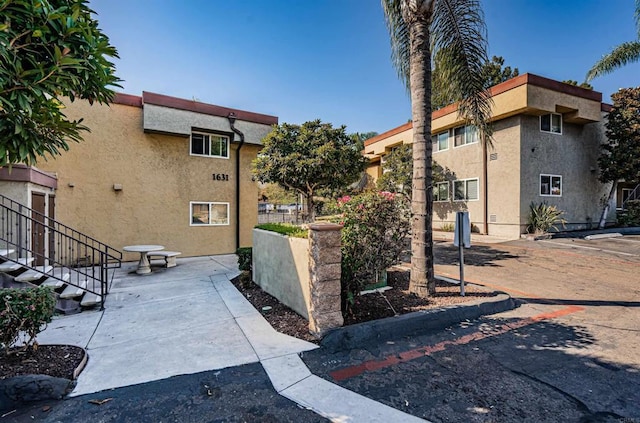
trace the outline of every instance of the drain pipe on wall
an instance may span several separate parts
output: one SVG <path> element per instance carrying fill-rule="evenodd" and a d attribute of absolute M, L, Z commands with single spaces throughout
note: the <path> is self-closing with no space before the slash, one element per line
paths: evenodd
<path fill-rule="evenodd" d="M 235 127 L 236 115 L 232 112 L 227 116 L 230 126 L 231 130 L 240 137 L 240 142 L 236 151 L 236 220 L 236 251 L 240 246 L 240 151 L 245 141 L 245 137 L 243 133 Z"/>

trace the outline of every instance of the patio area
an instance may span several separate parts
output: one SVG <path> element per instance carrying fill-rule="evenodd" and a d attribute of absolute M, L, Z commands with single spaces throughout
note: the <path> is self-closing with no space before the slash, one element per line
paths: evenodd
<path fill-rule="evenodd" d="M 275 332 L 262 317 L 228 281 L 239 274 L 236 255 L 224 255 L 181 259 L 175 268 L 154 267 L 150 275 L 136 275 L 137 262 L 124 263 L 122 268 L 116 269 L 105 304 L 105 310 L 88 311 L 68 316 L 57 316 L 37 338 L 41 344 L 71 344 L 84 347 L 89 355 L 89 361 L 71 395 L 78 395 L 160 379 L 176 375 L 230 367 L 313 349 L 316 345 Z"/>
<path fill-rule="evenodd" d="M 275 391 L 298 404 L 332 420 L 374 421 L 421 421 L 416 418 L 343 388 L 312 374 L 300 358 L 299 354 L 319 347 L 314 344 L 276 332 L 261 315 L 236 289 L 230 281 L 239 274 L 236 255 L 221 255 L 178 259 L 176 268 L 154 267 L 149 275 L 136 275 L 137 262 L 127 262 L 113 274 L 104 310 L 86 311 L 79 314 L 56 317 L 38 337 L 40 344 L 69 344 L 85 347 L 90 358 L 70 397 L 169 378 L 178 375 L 191 374 L 259 362 L 265 370 Z"/>

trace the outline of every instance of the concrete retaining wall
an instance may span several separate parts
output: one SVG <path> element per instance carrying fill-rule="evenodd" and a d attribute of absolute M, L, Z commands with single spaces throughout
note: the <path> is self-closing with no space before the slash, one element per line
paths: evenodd
<path fill-rule="evenodd" d="M 319 338 L 330 330 L 344 325 L 341 310 L 341 226 L 333 224 L 310 224 L 308 239 L 290 238 L 273 232 L 257 229 L 253 229 L 253 281 L 270 294 L 308 320 L 310 332 Z"/>

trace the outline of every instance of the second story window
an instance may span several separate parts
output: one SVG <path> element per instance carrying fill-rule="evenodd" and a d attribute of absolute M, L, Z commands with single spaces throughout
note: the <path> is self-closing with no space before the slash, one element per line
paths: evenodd
<path fill-rule="evenodd" d="M 554 133 L 558 134 L 562 134 L 562 115 L 554 113 L 549 114 L 540 116 L 540 131 Z"/>
<path fill-rule="evenodd" d="M 435 152 L 447 150 L 449 147 L 449 135 L 448 131 L 446 131 L 433 136 L 432 135 L 433 151 Z"/>
<path fill-rule="evenodd" d="M 478 142 L 478 132 L 476 127 L 468 125 L 454 128 L 454 146 L 457 147 Z"/>
<path fill-rule="evenodd" d="M 192 132 L 191 136 L 190 149 L 190 155 L 192 155 L 225 158 L 229 158 L 229 138 L 221 135 Z"/>

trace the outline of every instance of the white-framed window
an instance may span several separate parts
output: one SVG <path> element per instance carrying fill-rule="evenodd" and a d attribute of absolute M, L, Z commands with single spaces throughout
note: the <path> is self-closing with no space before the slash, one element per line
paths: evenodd
<path fill-rule="evenodd" d="M 540 116 L 540 131 L 545 132 L 558 134 L 562 134 L 562 114 L 551 113 L 544 115 Z"/>
<path fill-rule="evenodd" d="M 208 226 L 229 225 L 229 203 L 217 202 L 190 202 L 190 226 Z"/>
<path fill-rule="evenodd" d="M 229 158 L 229 138 L 222 135 L 202 133 L 203 132 L 192 132 L 190 143 L 190 155 L 201 156 L 223 158 Z"/>
<path fill-rule="evenodd" d="M 449 146 L 449 132 L 445 131 L 433 136 L 432 135 L 433 152 L 448 150 Z"/>
<path fill-rule="evenodd" d="M 434 202 L 443 202 L 449 200 L 449 182 L 441 182 L 435 184 L 433 190 L 433 196 Z"/>
<path fill-rule="evenodd" d="M 558 175 L 542 174 L 540 176 L 540 196 L 558 196 L 558 197 L 562 195 L 562 176 Z"/>
<path fill-rule="evenodd" d="M 479 139 L 478 134 L 477 128 L 471 125 L 467 125 L 465 126 L 461 126 L 453 129 L 454 139 L 454 147 L 458 147 L 469 144 L 477 143 Z"/>
<path fill-rule="evenodd" d="M 479 182 L 478 178 L 473 178 L 471 179 L 457 180 L 453 182 L 454 196 L 454 200 L 456 201 L 479 200 Z"/>

